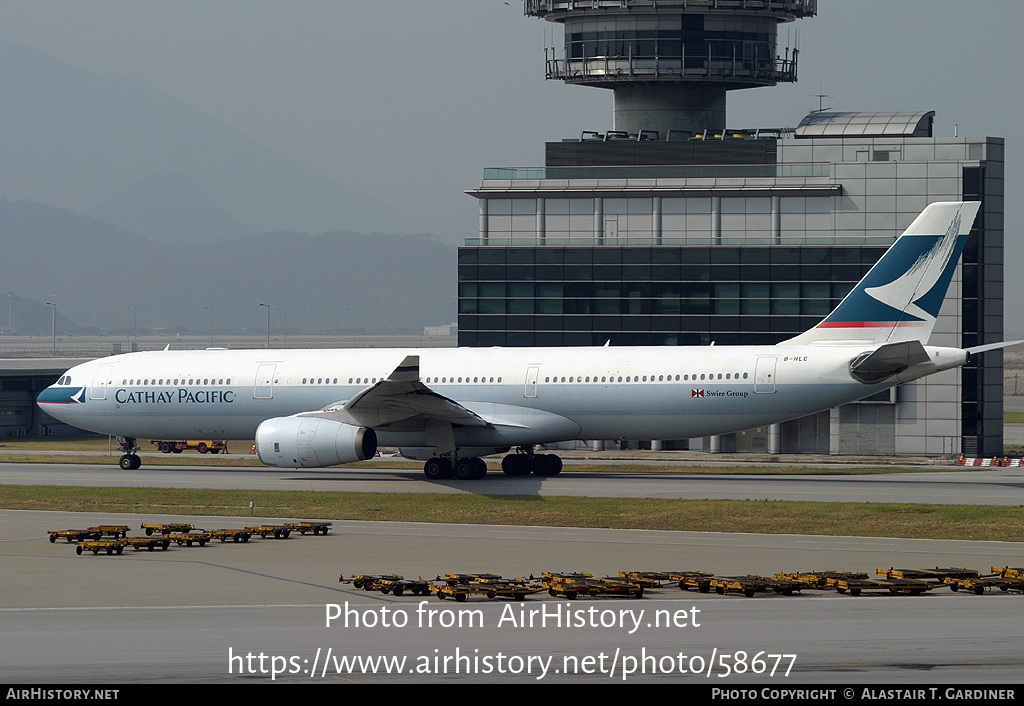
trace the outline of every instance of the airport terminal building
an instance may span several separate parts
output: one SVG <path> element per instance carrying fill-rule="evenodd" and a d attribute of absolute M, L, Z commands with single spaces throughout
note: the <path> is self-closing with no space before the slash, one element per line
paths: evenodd
<path fill-rule="evenodd" d="M 812 113 L 793 131 L 739 131 L 710 139 L 668 140 L 608 140 L 606 135 L 547 144 L 545 167 L 486 170 L 481 185 L 470 192 L 480 203 L 480 232 L 459 250 L 459 345 L 485 346 L 655 345 L 774 344 L 812 327 L 832 309 L 929 202 L 980 199 L 983 205 L 931 341 L 936 345 L 967 347 L 1002 340 L 1003 140 L 932 136 L 932 112 L 914 113 Z M 1002 451 L 1001 354 L 994 352 L 966 367 L 903 386 L 885 395 L 768 429 L 700 442 L 715 450 L 757 450 L 846 454 L 996 454 Z"/>

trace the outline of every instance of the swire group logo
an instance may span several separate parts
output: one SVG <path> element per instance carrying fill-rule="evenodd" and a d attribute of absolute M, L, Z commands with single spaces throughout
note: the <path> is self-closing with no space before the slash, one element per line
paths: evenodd
<path fill-rule="evenodd" d="M 696 397 L 703 398 L 705 397 L 705 393 L 704 389 L 691 389 L 691 398 Z"/>

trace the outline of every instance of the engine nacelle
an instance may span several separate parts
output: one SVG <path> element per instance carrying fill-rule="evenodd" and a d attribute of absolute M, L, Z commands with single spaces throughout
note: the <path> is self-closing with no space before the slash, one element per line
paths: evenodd
<path fill-rule="evenodd" d="M 377 449 L 377 438 L 373 429 L 355 426 L 331 420 L 312 417 L 285 417 L 266 420 L 259 425 L 256 432 L 256 448 L 260 460 L 267 465 L 288 468 L 307 468 L 324 467 L 364 460 L 373 457 Z"/>

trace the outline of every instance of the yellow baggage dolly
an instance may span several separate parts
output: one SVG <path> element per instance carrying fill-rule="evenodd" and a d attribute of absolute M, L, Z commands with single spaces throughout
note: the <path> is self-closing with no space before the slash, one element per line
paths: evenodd
<path fill-rule="evenodd" d="M 90 551 L 95 555 L 103 551 L 108 555 L 122 554 L 123 550 L 126 545 L 126 541 L 122 539 L 108 540 L 89 540 L 78 543 L 76 547 L 76 554 L 80 555 L 86 551 Z"/>
<path fill-rule="evenodd" d="M 354 588 L 369 591 L 376 590 L 376 582 L 384 580 L 401 580 L 404 578 L 399 575 L 370 575 L 354 574 L 346 579 L 343 574 L 339 576 L 339 582 L 352 584 Z"/>
<path fill-rule="evenodd" d="M 868 578 L 867 573 L 828 570 L 819 571 L 784 573 L 778 573 L 773 576 L 777 579 L 798 582 L 810 589 L 817 589 L 834 588 L 837 581 L 842 580 L 864 580 Z"/>
<path fill-rule="evenodd" d="M 715 578 L 713 574 L 699 571 L 671 571 L 666 573 L 670 580 L 676 582 L 680 590 L 688 590 L 695 587 L 700 593 L 708 593 L 711 588 L 711 580 Z"/>
<path fill-rule="evenodd" d="M 101 537 L 104 536 L 109 536 L 116 540 L 117 539 L 126 537 L 128 531 L 130 531 L 130 527 L 123 525 L 101 525 L 87 528 L 88 531 L 99 533 Z"/>
<path fill-rule="evenodd" d="M 258 526 L 245 527 L 244 529 L 252 535 L 259 535 L 262 539 L 272 535 L 275 539 L 288 538 L 292 528 L 282 525 L 262 525 Z"/>
<path fill-rule="evenodd" d="M 977 595 L 982 595 L 989 589 L 996 588 L 1004 592 L 1011 590 L 1024 592 L 1024 570 L 1005 567 L 991 567 L 992 574 L 974 577 L 950 577 L 945 581 L 955 593 L 962 588 L 973 592 Z"/>
<path fill-rule="evenodd" d="M 50 543 L 54 543 L 59 538 L 64 538 L 68 543 L 99 539 L 103 536 L 100 532 L 89 529 L 82 530 L 78 529 L 71 529 L 59 531 L 48 531 L 49 539 Z"/>
<path fill-rule="evenodd" d="M 879 591 L 886 590 L 893 594 L 906 593 L 910 595 L 919 595 L 939 584 L 907 579 L 892 578 L 883 580 L 865 579 L 837 579 L 834 584 L 837 592 L 842 593 L 849 592 L 851 596 L 858 596 L 864 591 Z"/>
<path fill-rule="evenodd" d="M 747 597 L 752 597 L 757 593 L 766 591 L 772 584 L 772 579 L 765 577 L 752 575 L 733 577 L 713 577 L 711 585 L 719 595 L 725 595 L 729 593 L 741 593 Z"/>
<path fill-rule="evenodd" d="M 213 538 L 203 530 L 199 529 L 188 533 L 174 533 L 163 535 L 170 541 L 176 542 L 180 546 L 184 545 L 190 547 L 195 543 L 202 547 L 206 545 Z"/>
<path fill-rule="evenodd" d="M 314 536 L 319 534 L 326 535 L 333 523 L 329 522 L 299 522 L 297 523 L 284 523 L 284 526 L 303 535 L 307 532 L 312 532 Z"/>
<path fill-rule="evenodd" d="M 251 533 L 241 529 L 215 529 L 208 533 L 211 539 L 218 539 L 223 543 L 230 539 L 233 543 L 244 542 L 248 542 L 251 537 Z"/>
<path fill-rule="evenodd" d="M 159 537 L 150 537 L 128 538 L 124 538 L 125 545 L 132 547 L 137 551 L 144 549 L 148 549 L 148 551 L 153 551 L 158 548 L 162 550 L 167 550 L 170 544 L 170 540 L 167 537 L 161 536 Z"/>
<path fill-rule="evenodd" d="M 950 568 L 920 569 L 898 569 L 890 567 L 889 569 L 880 568 L 876 569 L 876 575 L 890 579 L 894 578 L 923 581 L 934 581 L 940 584 L 947 578 L 975 578 L 979 576 L 979 571 L 956 567 Z"/>
<path fill-rule="evenodd" d="M 143 523 L 139 528 L 144 530 L 146 535 L 150 536 L 156 533 L 167 535 L 173 533 L 187 533 L 194 529 L 194 525 L 183 523 L 171 523 L 167 524 L 149 523 Z"/>
<path fill-rule="evenodd" d="M 383 594 L 391 593 L 397 597 L 409 592 L 415 595 L 428 595 L 431 591 L 430 583 L 422 579 L 407 579 L 400 577 L 382 577 L 372 581 L 372 586 L 378 590 Z"/>
<path fill-rule="evenodd" d="M 617 572 L 619 576 L 646 589 L 653 588 L 662 588 L 665 583 L 673 582 L 667 573 L 659 572 L 635 571 L 621 571 Z"/>

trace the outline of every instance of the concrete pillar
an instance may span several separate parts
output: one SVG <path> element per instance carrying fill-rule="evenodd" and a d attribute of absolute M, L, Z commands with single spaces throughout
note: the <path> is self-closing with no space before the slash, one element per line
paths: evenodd
<path fill-rule="evenodd" d="M 485 198 L 478 199 L 479 207 L 479 236 L 482 245 L 486 245 L 489 236 L 488 213 L 488 205 L 489 201 Z"/>
<path fill-rule="evenodd" d="M 662 201 L 661 197 L 653 197 L 652 214 L 652 227 L 654 244 L 658 245 L 662 245 Z"/>
<path fill-rule="evenodd" d="M 722 439 L 720 435 L 716 435 L 709 437 L 709 444 L 708 453 L 722 453 Z"/>
<path fill-rule="evenodd" d="M 661 140 L 665 140 L 670 130 L 681 130 L 695 135 L 706 130 L 717 131 L 724 130 L 726 125 L 726 90 L 724 85 L 645 84 L 637 83 L 614 87 L 614 130 L 636 133 L 642 130 L 657 130 Z"/>
<path fill-rule="evenodd" d="M 711 199 L 712 241 L 714 245 L 720 245 L 722 236 L 722 214 L 721 197 L 713 195 Z"/>
<path fill-rule="evenodd" d="M 769 454 L 781 454 L 781 424 L 776 423 L 768 426 L 767 450 Z"/>
<path fill-rule="evenodd" d="M 771 200 L 771 242 L 774 244 L 779 244 L 781 240 L 781 198 L 778 196 L 773 196 Z"/>
<path fill-rule="evenodd" d="M 544 198 L 538 197 L 536 200 L 537 207 L 536 216 L 536 227 L 538 244 L 542 245 L 545 244 L 546 234 L 546 203 Z"/>

